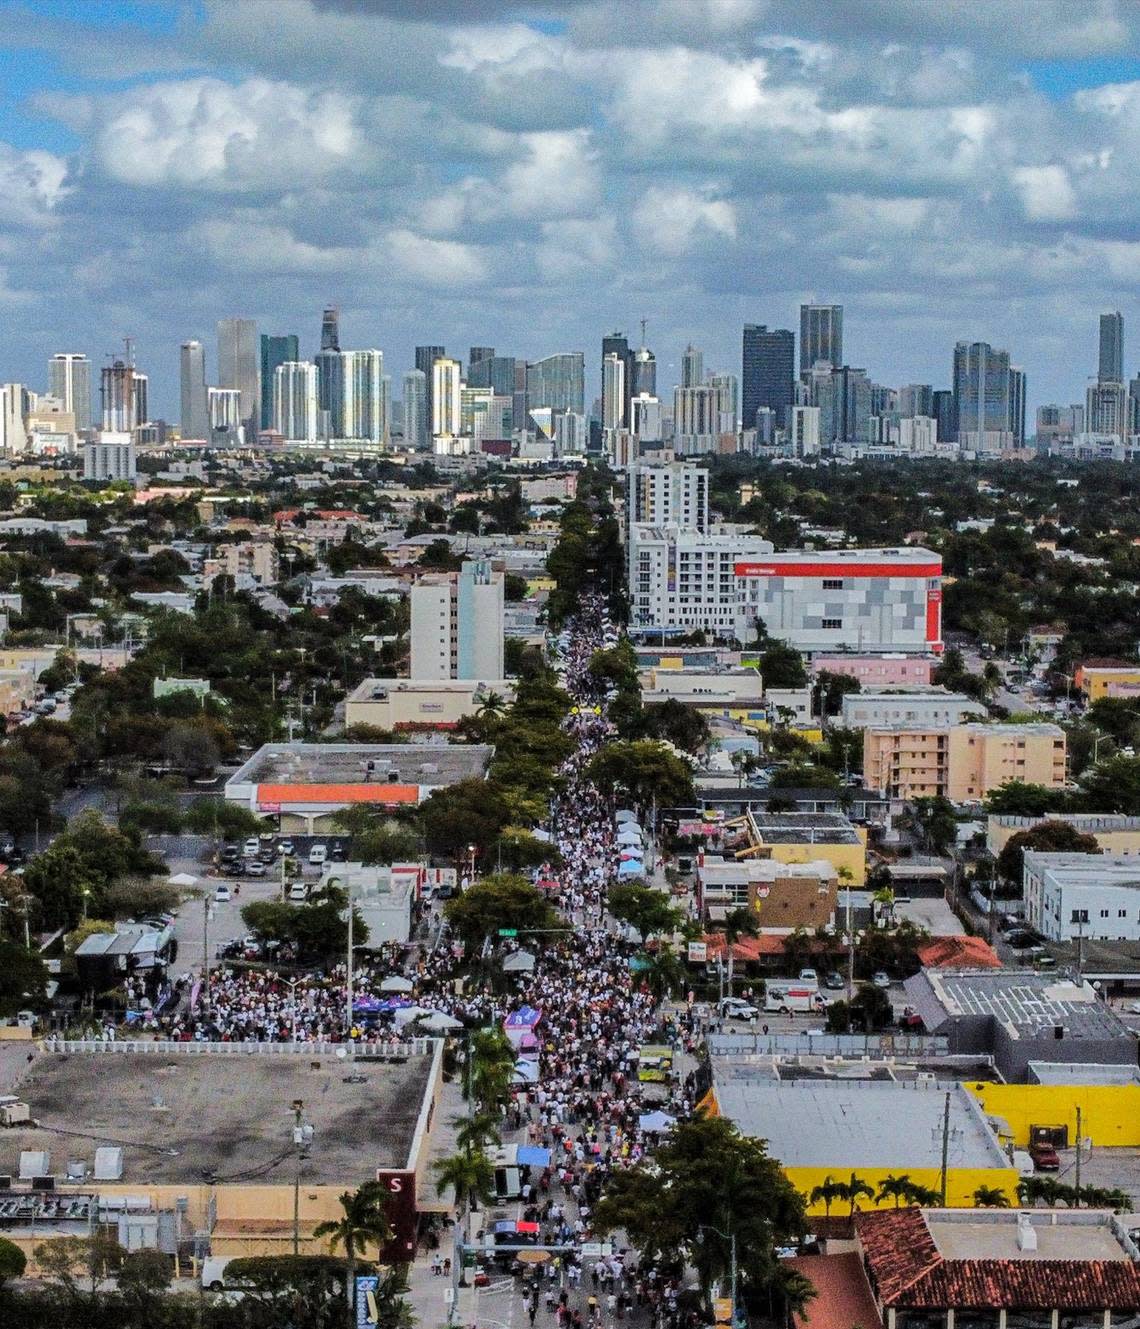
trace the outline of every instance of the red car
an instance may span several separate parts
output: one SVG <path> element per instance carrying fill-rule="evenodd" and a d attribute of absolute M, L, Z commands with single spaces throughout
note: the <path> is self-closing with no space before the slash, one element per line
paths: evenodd
<path fill-rule="evenodd" d="M 1030 1145 L 1029 1152 L 1035 1167 L 1036 1171 L 1058 1171 L 1060 1166 L 1059 1156 L 1054 1146 L 1047 1141 L 1039 1141 Z"/>

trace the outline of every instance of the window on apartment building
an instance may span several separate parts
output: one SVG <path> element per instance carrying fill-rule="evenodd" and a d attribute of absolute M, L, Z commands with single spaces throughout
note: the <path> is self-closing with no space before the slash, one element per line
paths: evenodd
<path fill-rule="evenodd" d="M 841 590 L 845 587 L 842 579 L 822 579 L 822 590 Z"/>
<path fill-rule="evenodd" d="M 840 630 L 842 627 L 842 619 L 828 618 L 821 619 L 821 626 L 822 630 Z"/>

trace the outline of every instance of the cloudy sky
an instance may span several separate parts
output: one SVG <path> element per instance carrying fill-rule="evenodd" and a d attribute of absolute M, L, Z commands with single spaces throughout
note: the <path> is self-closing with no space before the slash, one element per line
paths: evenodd
<path fill-rule="evenodd" d="M 529 357 L 584 348 L 593 381 L 601 334 L 647 317 L 662 389 L 671 388 L 685 342 L 703 346 L 707 366 L 738 371 L 743 321 L 798 328 L 797 306 L 805 297 L 844 303 L 847 359 L 883 383 L 948 382 L 952 342 L 962 337 L 1005 345 L 1029 373 L 1029 402 L 1079 400 L 1096 360 L 1096 314 L 1119 307 L 1126 319 L 1126 372 L 1140 371 L 1140 4 L 1124 0 L 561 0 L 524 4 L 468 0 L 0 0 L 0 378 L 43 387 L 50 352 L 82 349 L 99 362 L 132 334 L 158 410 L 176 418 L 177 343 L 196 335 L 212 350 L 217 317 L 252 315 L 263 331 L 294 332 L 314 351 L 324 302 L 341 306 L 343 344 L 381 347 L 397 384 L 417 342 L 441 343 L 464 358 L 472 342 Z"/>

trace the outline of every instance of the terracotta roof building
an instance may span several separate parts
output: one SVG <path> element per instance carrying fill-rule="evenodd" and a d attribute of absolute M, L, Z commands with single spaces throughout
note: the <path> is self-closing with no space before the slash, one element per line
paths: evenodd
<path fill-rule="evenodd" d="M 983 938 L 966 935 L 935 936 L 917 948 L 916 955 L 923 968 L 947 969 L 968 969 L 1001 968 L 1001 962 L 992 946 Z"/>
<path fill-rule="evenodd" d="M 954 1323 L 998 1325 L 998 1311 L 1006 1312 L 1004 1323 L 1029 1329 L 1056 1324 L 1055 1311 L 1064 1326 L 1106 1325 L 1131 1324 L 1140 1308 L 1140 1253 L 1121 1222 L 1109 1212 L 1090 1210 L 927 1210 L 911 1208 L 858 1215 L 857 1236 L 866 1277 L 886 1329 L 946 1324 L 947 1312 L 956 1311 Z"/>

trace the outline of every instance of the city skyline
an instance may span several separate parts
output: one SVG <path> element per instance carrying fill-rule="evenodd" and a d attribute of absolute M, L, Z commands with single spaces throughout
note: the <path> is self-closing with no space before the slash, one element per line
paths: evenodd
<path fill-rule="evenodd" d="M 1030 404 L 1081 401 L 1097 367 L 1095 319 L 1108 310 L 1135 319 L 1138 292 L 1130 172 L 1140 156 L 1140 10 L 1122 3 L 1064 4 L 1041 0 L 931 10 L 880 0 L 849 13 L 841 6 L 626 4 L 619 13 L 598 3 L 404 5 L 393 0 L 290 0 L 275 7 L 271 42 L 260 4 L 98 3 L 71 13 L 48 0 L 28 0 L 0 29 L 12 80 L 0 107 L 2 378 L 38 385 L 50 354 L 82 349 L 95 365 L 131 335 L 158 414 L 178 418 L 180 344 L 194 339 L 211 349 L 218 319 L 240 314 L 271 334 L 297 332 L 311 354 L 325 305 L 339 306 L 343 345 L 380 348 L 397 384 L 420 343 L 489 344 L 526 359 L 591 348 L 607 328 L 623 328 L 634 345 L 641 316 L 659 360 L 659 396 L 676 384 L 686 343 L 703 347 L 707 365 L 737 373 L 743 324 L 794 329 L 801 302 L 843 304 L 845 358 L 881 383 L 946 382 L 953 345 L 963 339 L 1005 348 L 1026 371 Z M 1136 374 L 1140 356 L 1125 345 L 1124 377 Z"/>

